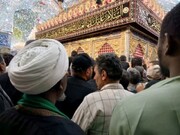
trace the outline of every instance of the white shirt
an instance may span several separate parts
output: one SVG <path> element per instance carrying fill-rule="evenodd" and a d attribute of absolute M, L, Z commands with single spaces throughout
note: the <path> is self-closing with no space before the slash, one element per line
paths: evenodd
<path fill-rule="evenodd" d="M 109 126 L 112 113 L 113 110 L 117 102 L 128 96 L 133 95 L 132 93 L 125 90 L 124 89 L 122 85 L 118 83 L 110 83 L 112 84 L 108 84 L 102 87 L 101 90 L 90 94 L 86 96 L 81 104 L 76 111 L 72 119 L 75 123 L 76 123 L 89 135 L 108 135 Z"/>

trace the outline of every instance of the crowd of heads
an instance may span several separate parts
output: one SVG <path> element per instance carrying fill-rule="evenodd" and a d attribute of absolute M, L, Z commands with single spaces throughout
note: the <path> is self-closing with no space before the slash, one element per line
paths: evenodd
<path fill-rule="evenodd" d="M 121 55 L 120 57 L 113 53 L 107 53 L 99 55 L 94 61 L 88 54 L 84 53 L 77 54 L 77 52 L 76 51 L 72 51 L 71 56 L 71 62 L 69 63 L 71 75 L 70 76 L 74 75 L 78 76 L 86 76 L 87 80 L 94 79 L 96 82 L 98 89 L 102 88 L 102 87 L 106 82 L 103 80 L 107 80 L 105 76 L 107 76 L 109 82 L 110 81 L 117 81 L 117 80 L 122 84 L 125 89 L 130 91 L 136 93 L 145 89 L 146 84 L 153 80 L 157 80 L 157 82 L 164 78 L 163 77 L 160 70 L 159 61 L 150 61 L 147 65 L 144 61 L 144 59 L 137 57 L 132 58 L 130 62 L 128 62 L 125 55 Z M 138 86 L 140 84 L 144 86 L 138 90 L 135 88 L 139 89 Z"/>
<path fill-rule="evenodd" d="M 120 78 L 120 82 L 124 87 L 124 88 L 132 92 L 136 93 L 141 91 L 145 89 L 146 84 L 150 85 L 148 83 L 153 80 L 157 80 L 157 82 L 163 79 L 163 75 L 162 75 L 160 70 L 159 61 L 150 61 L 147 63 L 144 62 L 144 59 L 140 58 L 141 57 L 136 57 L 132 58 L 130 62 L 125 61 L 123 60 L 127 60 L 126 59 L 124 55 L 120 56 L 121 64 L 123 66 L 125 62 L 130 66 L 128 66 L 129 68 L 122 66 L 123 70 L 123 75 L 121 80 Z M 139 86 L 140 85 L 143 87 L 139 88 Z"/>

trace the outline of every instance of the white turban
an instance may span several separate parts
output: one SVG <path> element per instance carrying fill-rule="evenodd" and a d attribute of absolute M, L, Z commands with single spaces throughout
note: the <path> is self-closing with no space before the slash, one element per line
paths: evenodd
<path fill-rule="evenodd" d="M 146 75 L 148 80 L 157 80 L 161 79 L 161 75 L 160 66 L 158 65 L 154 65 L 150 67 L 147 69 L 147 75 Z"/>
<path fill-rule="evenodd" d="M 59 81 L 63 78 L 66 73 L 68 69 L 68 57 L 65 49 L 63 45 L 59 42 L 55 40 L 51 39 L 40 39 L 42 40 L 37 40 L 24 47 L 11 61 L 9 66 L 8 73 L 11 82 L 15 87 L 15 88 L 24 93 L 29 94 L 39 94 L 47 91 L 51 88 Z"/>

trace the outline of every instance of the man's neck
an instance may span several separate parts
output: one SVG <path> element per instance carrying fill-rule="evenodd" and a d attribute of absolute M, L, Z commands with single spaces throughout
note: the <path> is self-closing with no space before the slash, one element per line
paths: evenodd
<path fill-rule="evenodd" d="M 170 69 L 170 77 L 173 77 L 180 76 L 180 64 L 179 59 L 173 59 L 172 62 L 174 64 L 170 64 L 169 71 Z"/>
<path fill-rule="evenodd" d="M 80 78 L 81 78 L 86 81 L 88 81 L 88 79 L 85 75 L 81 74 L 73 74 L 73 76 Z"/>
<path fill-rule="evenodd" d="M 118 81 L 106 80 L 106 82 L 104 82 L 103 87 L 102 85 L 101 90 L 105 85 L 117 83 L 119 84 L 119 81 L 117 80 Z"/>
<path fill-rule="evenodd" d="M 78 74 L 72 76 L 75 77 L 76 77 L 81 79 L 85 81 L 88 81 L 88 79 L 82 75 L 76 75 Z"/>

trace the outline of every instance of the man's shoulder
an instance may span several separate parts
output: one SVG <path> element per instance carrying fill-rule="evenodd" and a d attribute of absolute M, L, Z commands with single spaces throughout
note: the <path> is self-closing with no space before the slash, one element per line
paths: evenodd
<path fill-rule="evenodd" d="M 89 85 L 88 81 L 86 81 L 78 77 L 69 77 L 67 82 L 69 87 L 75 87 L 79 86 L 77 87 L 82 86 L 80 88 L 84 87 L 89 88 L 90 84 Z"/>
<path fill-rule="evenodd" d="M 137 108 L 141 109 L 143 108 L 147 108 L 145 107 L 150 106 L 154 108 L 154 109 L 159 107 L 158 106 L 168 105 L 172 100 L 168 100 L 171 99 L 173 97 L 174 97 L 173 100 L 177 102 L 179 102 L 178 100 L 178 96 L 176 96 L 180 94 L 179 88 L 180 86 L 174 85 L 174 83 L 167 83 L 163 85 L 162 86 L 159 82 L 152 87 L 149 88 L 143 91 L 138 93 L 133 96 L 128 97 L 125 99 L 120 103 L 117 104 L 121 106 L 127 110 L 131 111 L 138 110 Z"/>
<path fill-rule="evenodd" d="M 143 101 L 153 101 L 151 102 L 155 101 L 152 99 L 157 97 L 155 96 L 164 96 L 162 95 L 157 95 L 161 90 L 162 92 L 162 89 L 156 88 L 150 88 L 148 89 L 147 89 L 138 93 L 133 95 L 133 96 L 127 98 L 121 103 L 126 104 L 131 104 L 139 102 L 137 103 L 141 104 L 142 102 Z"/>
<path fill-rule="evenodd" d="M 7 72 L 0 75 L 0 83 L 6 82 L 9 81 L 8 73 Z"/>
<path fill-rule="evenodd" d="M 13 108 L 6 111 L 0 115 L 0 125 L 4 123 L 10 127 L 12 126 L 12 123 L 17 123 L 18 120 L 18 126 L 20 127 L 24 127 L 21 129 L 26 129 L 28 133 L 29 131 L 36 133 L 35 129 L 39 130 L 37 131 L 41 130 L 42 133 L 46 133 L 48 135 L 54 134 L 71 135 L 84 135 L 84 133 L 77 124 L 76 124 L 70 120 L 57 116 L 43 116 L 27 115 L 23 113 L 18 112 L 15 108 Z M 25 125 L 21 123 L 26 123 L 26 125 Z"/>
<path fill-rule="evenodd" d="M 158 129 L 157 131 L 157 127 L 163 129 L 162 131 L 167 130 L 165 131 L 171 130 L 176 128 L 173 127 L 177 126 L 177 130 L 179 125 L 174 118 L 180 119 L 178 115 L 177 115 L 180 111 L 179 107 L 180 105 L 179 94 L 180 96 L 180 89 L 179 91 L 180 84 L 175 77 L 174 81 L 173 79 L 166 80 L 158 83 L 154 85 L 148 89 L 134 95 L 135 96 L 128 97 L 121 102 L 119 102 L 115 108 L 114 113 L 113 119 L 115 120 L 116 118 L 121 117 L 121 122 L 130 125 L 132 134 L 138 134 L 144 130 L 145 131 L 152 131 L 151 133 L 155 132 L 154 133 L 158 134 L 160 130 Z M 167 128 L 164 129 L 166 126 Z M 125 127 L 124 130 L 126 130 Z M 176 129 L 175 132 L 177 131 Z"/>
<path fill-rule="evenodd" d="M 71 135 L 69 134 L 78 135 L 84 135 L 84 132 L 82 130 L 77 124 L 70 120 L 63 118 L 54 116 L 52 117 L 51 118 L 51 122 L 45 126 L 47 129 L 48 127 L 52 121 L 52 123 L 53 123 L 57 126 L 50 127 L 52 128 L 58 133 L 63 135 L 62 133 L 64 133 L 64 135 L 67 135 L 65 134 Z M 48 131 L 50 132 L 51 130 L 49 129 Z"/>
<path fill-rule="evenodd" d="M 84 99 L 93 101 L 97 100 L 99 96 L 99 92 L 98 91 L 94 91 L 96 92 L 91 93 L 86 96 L 85 97 Z"/>
<path fill-rule="evenodd" d="M 134 95 L 134 94 L 126 90 L 122 89 L 116 90 L 118 89 L 112 90 L 114 89 L 105 89 L 107 90 L 96 91 L 87 95 L 84 99 L 87 103 L 87 104 L 91 105 L 89 104 L 94 104 L 100 102 L 102 102 L 104 100 L 112 99 L 116 100 L 121 98 L 126 97 L 133 95 Z"/>
<path fill-rule="evenodd" d="M 102 102 L 102 98 L 103 98 L 101 93 L 102 92 L 96 91 L 92 93 L 91 93 L 84 97 L 84 99 L 82 103 L 83 104 L 87 106 L 88 107 L 90 107 L 99 102 Z"/>

